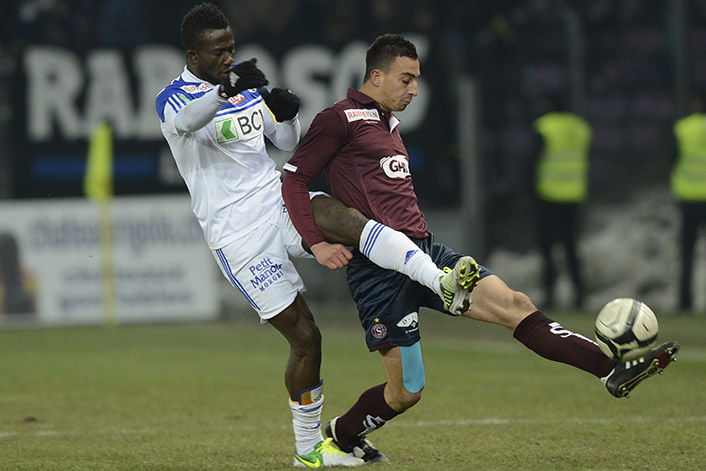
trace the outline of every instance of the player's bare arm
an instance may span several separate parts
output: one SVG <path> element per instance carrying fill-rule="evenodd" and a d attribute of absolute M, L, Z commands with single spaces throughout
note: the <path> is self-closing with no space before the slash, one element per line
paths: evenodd
<path fill-rule="evenodd" d="M 311 251 L 319 263 L 331 269 L 337 269 L 345 267 L 352 258 L 352 253 L 346 246 L 358 247 L 361 234 L 368 219 L 357 210 L 346 206 L 340 201 L 326 195 L 317 195 L 311 201 L 314 218 L 317 225 L 327 240 L 311 246 Z"/>

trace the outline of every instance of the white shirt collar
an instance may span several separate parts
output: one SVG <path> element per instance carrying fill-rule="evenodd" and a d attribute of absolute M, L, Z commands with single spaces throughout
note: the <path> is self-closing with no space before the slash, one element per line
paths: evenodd
<path fill-rule="evenodd" d="M 389 120 L 389 123 L 390 133 L 392 133 L 396 127 L 400 124 L 400 120 L 395 116 L 392 113 Z"/>
<path fill-rule="evenodd" d="M 200 83 L 205 84 L 212 88 L 214 87 L 214 85 L 207 81 L 205 81 L 201 79 L 196 76 L 190 71 L 188 70 L 187 66 L 184 66 L 184 70 L 181 76 L 184 81 L 189 82 L 196 82 Z"/>

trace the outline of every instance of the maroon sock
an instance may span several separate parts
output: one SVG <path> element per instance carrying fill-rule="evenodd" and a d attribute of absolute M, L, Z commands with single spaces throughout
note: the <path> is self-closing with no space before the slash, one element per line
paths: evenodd
<path fill-rule="evenodd" d="M 605 376 L 614 368 L 615 363 L 603 353 L 596 344 L 587 338 L 563 328 L 560 324 L 548 318 L 541 311 L 536 311 L 520 322 L 514 333 L 514 337 L 534 352 L 547 359 L 568 364 L 590 373 L 600 378 Z"/>
<path fill-rule="evenodd" d="M 344 446 L 353 445 L 359 441 L 359 438 L 381 427 L 387 422 L 399 414 L 387 404 L 384 398 L 384 388 L 386 383 L 384 383 L 373 387 L 363 392 L 356 403 L 344 414 L 337 419 L 335 432 L 337 440 Z"/>

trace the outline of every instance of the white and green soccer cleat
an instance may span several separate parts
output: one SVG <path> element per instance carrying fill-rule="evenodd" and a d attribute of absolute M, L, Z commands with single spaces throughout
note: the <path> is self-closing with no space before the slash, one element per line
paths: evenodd
<path fill-rule="evenodd" d="M 469 310 L 471 306 L 471 292 L 479 282 L 479 268 L 475 260 L 469 256 L 463 256 L 457 262 L 453 270 L 445 266 L 444 271 L 447 273 L 440 278 L 440 283 L 442 294 L 442 298 L 447 309 L 454 315 L 460 315 Z"/>
<path fill-rule="evenodd" d="M 306 455 L 302 456 L 295 453 L 293 463 L 295 467 L 300 467 L 319 468 L 337 466 L 350 467 L 363 465 L 365 462 L 350 453 L 344 453 L 334 446 L 332 438 L 328 438 L 318 443 L 312 452 Z"/>

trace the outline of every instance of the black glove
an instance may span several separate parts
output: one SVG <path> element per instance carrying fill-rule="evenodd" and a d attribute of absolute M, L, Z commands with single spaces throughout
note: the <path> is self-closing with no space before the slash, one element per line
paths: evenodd
<path fill-rule="evenodd" d="M 254 58 L 248 61 L 241 62 L 233 66 L 228 77 L 224 78 L 221 84 L 220 95 L 225 98 L 232 97 L 240 93 L 245 90 L 249 89 L 262 87 L 268 84 L 268 80 L 266 79 L 264 74 L 256 65 L 256 59 Z"/>
<path fill-rule="evenodd" d="M 281 122 L 293 119 L 298 113 L 300 102 L 299 98 L 290 90 L 279 88 L 273 88 L 270 92 L 266 87 L 262 87 L 257 90 L 263 98 L 267 106 L 272 112 L 278 122 Z"/>

